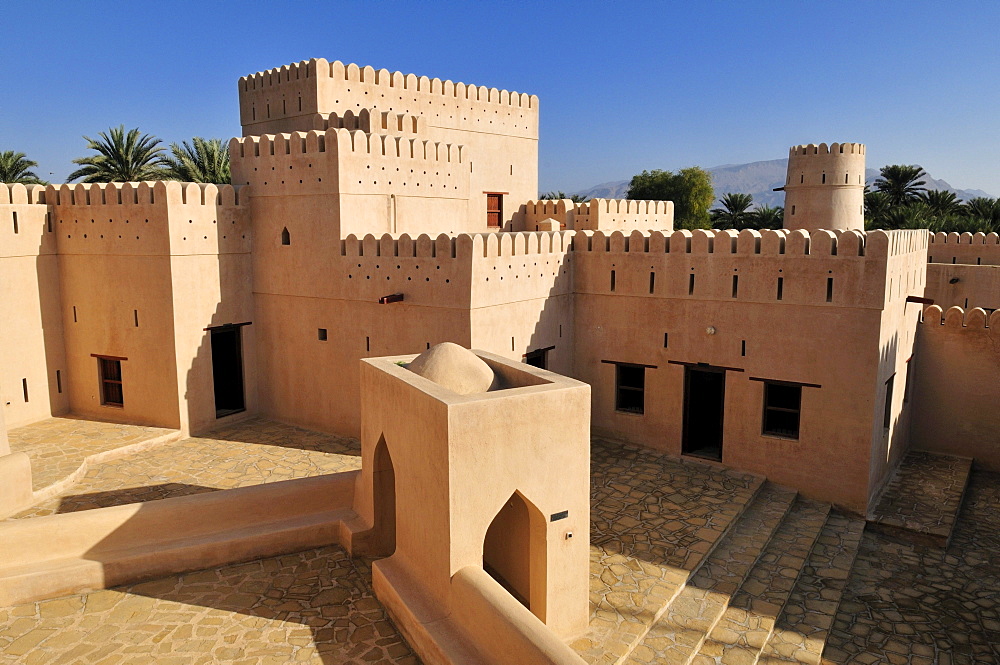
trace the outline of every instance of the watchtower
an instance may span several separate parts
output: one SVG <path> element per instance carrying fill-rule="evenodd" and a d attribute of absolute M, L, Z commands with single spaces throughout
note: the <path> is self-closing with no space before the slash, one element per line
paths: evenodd
<path fill-rule="evenodd" d="M 796 145 L 790 148 L 785 187 L 784 229 L 822 230 L 864 230 L 864 218 L 865 145 L 858 143 Z"/>

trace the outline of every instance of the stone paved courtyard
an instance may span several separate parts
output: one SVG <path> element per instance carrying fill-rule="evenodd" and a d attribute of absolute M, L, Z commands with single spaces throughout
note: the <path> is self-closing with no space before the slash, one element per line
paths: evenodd
<path fill-rule="evenodd" d="M 90 665 L 197 665 L 219 663 L 246 665 L 283 665 L 287 663 L 322 665 L 377 665 L 382 664 L 419 665 L 419 661 L 401 637 L 370 590 L 368 561 L 351 559 L 341 548 L 331 547 L 166 578 L 140 584 L 0 609 L 0 664 L 86 663 Z"/>
<path fill-rule="evenodd" d="M 12 452 L 23 452 L 31 458 L 33 490 L 40 490 L 68 477 L 79 468 L 88 456 L 113 456 L 115 451 L 123 451 L 178 434 L 176 430 L 152 427 L 101 422 L 68 416 L 45 419 L 27 426 L 13 429 L 8 432 L 9 441 Z"/>
<path fill-rule="evenodd" d="M 18 514 L 13 518 L 24 518 L 132 503 L 319 475 L 360 468 L 360 444 L 356 439 L 321 433 L 263 419 L 255 418 L 214 431 L 207 435 L 162 444 L 126 457 L 93 465 L 79 482 L 55 497 Z M 44 460 L 40 470 L 48 473 Z"/>
<path fill-rule="evenodd" d="M 755 477 L 594 438 L 592 448 L 591 629 L 571 646 L 590 663 L 762 663 L 945 665 L 1000 664 L 1000 474 L 974 473 L 948 550 L 862 530 L 865 521 L 830 510 Z M 418 662 L 371 593 L 369 561 L 351 561 L 339 547 L 328 548 L 165 578 L 152 582 L 0 610 L 0 663 L 310 663 Z M 358 441 L 255 418 L 200 437 L 171 442 L 92 466 L 82 481 L 54 499 L 21 514 L 21 518 L 256 484 L 358 468 L 360 462 Z"/>

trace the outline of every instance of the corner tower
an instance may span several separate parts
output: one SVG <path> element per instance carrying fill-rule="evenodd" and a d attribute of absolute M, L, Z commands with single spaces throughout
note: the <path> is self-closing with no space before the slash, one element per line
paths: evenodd
<path fill-rule="evenodd" d="M 785 187 L 784 229 L 819 230 L 864 230 L 865 145 L 858 143 L 796 145 L 790 149 Z"/>

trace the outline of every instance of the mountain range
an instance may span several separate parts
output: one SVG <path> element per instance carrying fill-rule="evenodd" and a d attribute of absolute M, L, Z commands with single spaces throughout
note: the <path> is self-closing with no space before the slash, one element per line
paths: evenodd
<path fill-rule="evenodd" d="M 755 205 L 781 206 L 784 202 L 784 192 L 773 192 L 774 188 L 784 186 L 787 168 L 787 158 L 732 165 L 728 164 L 706 169 L 712 174 L 715 193 L 719 197 L 727 193 L 746 193 L 752 195 Z M 626 198 L 630 179 L 603 183 L 581 191 L 572 193 L 591 198 Z M 928 176 L 924 179 L 928 189 L 951 191 L 961 200 L 991 196 L 982 190 L 955 188 L 945 181 Z M 866 181 L 870 186 L 879 176 L 879 169 L 866 169 Z"/>

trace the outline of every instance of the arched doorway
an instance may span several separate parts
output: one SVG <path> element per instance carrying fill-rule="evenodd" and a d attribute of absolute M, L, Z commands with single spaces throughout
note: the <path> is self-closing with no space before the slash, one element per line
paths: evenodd
<path fill-rule="evenodd" d="M 495 580 L 541 620 L 545 621 L 546 575 L 546 526 L 544 515 L 518 492 L 514 492 L 494 518 L 486 533 L 483 550 L 483 567 Z"/>
<path fill-rule="evenodd" d="M 388 556 L 394 553 L 396 545 L 396 507 L 395 478 L 393 464 L 383 435 L 376 446 L 373 457 L 373 482 L 374 536 L 372 540 L 373 550 L 372 554 Z"/>

